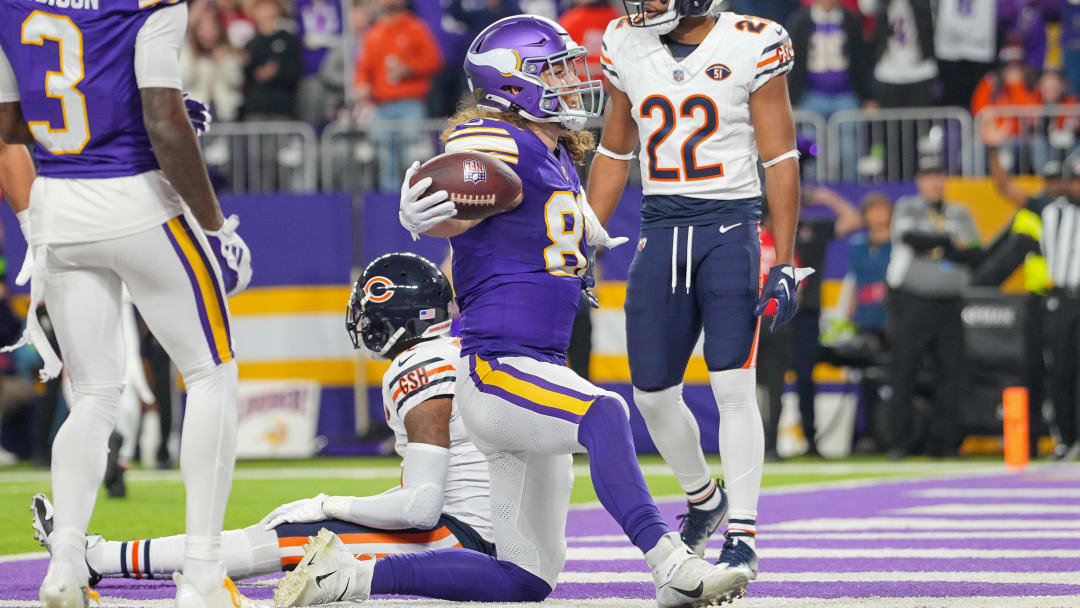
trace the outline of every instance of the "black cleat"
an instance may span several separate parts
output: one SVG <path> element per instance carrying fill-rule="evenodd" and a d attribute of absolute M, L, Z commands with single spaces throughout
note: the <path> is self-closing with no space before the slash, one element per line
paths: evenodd
<path fill-rule="evenodd" d="M 718 480 L 715 491 L 719 493 L 720 503 L 715 509 L 710 510 L 698 509 L 688 503 L 688 509 L 686 514 L 676 516 L 680 520 L 680 535 L 683 542 L 700 557 L 704 555 L 709 538 L 727 519 L 729 503 L 726 493 Z"/>
<path fill-rule="evenodd" d="M 33 496 L 30 510 L 32 514 L 32 527 L 34 531 L 34 539 L 44 548 L 51 553 L 51 547 L 49 538 L 53 530 L 53 507 L 45 495 L 40 493 Z M 87 563 L 89 574 L 89 586 L 94 587 L 104 578 Z M 99 542 L 102 537 L 95 535 L 86 537 L 88 544 Z"/>
<path fill-rule="evenodd" d="M 118 433 L 114 431 L 110 436 L 108 444 L 109 451 L 106 470 L 103 482 L 110 498 L 121 498 L 126 497 L 126 487 L 124 479 L 124 468 L 120 466 L 118 459 L 119 455 L 119 451 L 123 442 L 123 437 Z"/>

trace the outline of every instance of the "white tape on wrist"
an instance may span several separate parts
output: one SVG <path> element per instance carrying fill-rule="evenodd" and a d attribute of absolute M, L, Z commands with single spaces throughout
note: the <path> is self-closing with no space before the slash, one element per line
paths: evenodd
<path fill-rule="evenodd" d="M 633 152 L 625 154 L 619 154 L 611 151 L 599 144 L 595 152 L 616 160 L 628 161 L 632 160 L 636 157 Z"/>
<path fill-rule="evenodd" d="M 777 157 L 769 161 L 763 163 L 763 168 L 769 168 L 789 159 L 797 159 L 801 156 L 798 150 L 794 149 Z"/>

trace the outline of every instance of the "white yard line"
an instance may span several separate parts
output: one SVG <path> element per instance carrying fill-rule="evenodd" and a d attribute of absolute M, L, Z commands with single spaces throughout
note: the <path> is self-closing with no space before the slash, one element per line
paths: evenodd
<path fill-rule="evenodd" d="M 773 531 L 824 532 L 838 532 L 892 530 L 1050 530 L 1059 529 L 1080 530 L 1080 519 L 1070 519 L 1048 520 L 1013 518 L 991 519 L 960 519 L 905 517 L 868 517 L 866 518 L 816 518 L 787 521 L 769 525 L 768 529 Z"/>
<path fill-rule="evenodd" d="M 822 583 L 915 582 L 919 583 L 940 582 L 965 583 L 1042 584 L 1067 584 L 1080 585 L 1080 579 L 1075 572 L 945 572 L 926 571 L 914 572 L 870 571 L 866 572 L 761 572 L 756 582 L 795 582 Z M 559 583 L 583 583 L 590 584 L 652 582 L 652 575 L 648 572 L 563 572 L 559 577 Z"/>
<path fill-rule="evenodd" d="M 885 540 L 932 539 L 936 540 L 953 539 L 1080 539 L 1080 530 L 980 531 L 917 532 L 912 531 L 902 532 L 843 532 L 837 533 L 829 532 L 795 533 L 786 532 L 776 533 L 771 532 L 771 526 L 758 526 L 759 542 L 770 542 L 778 540 Z M 626 542 L 626 536 L 622 534 L 575 536 L 567 539 L 580 543 L 589 542 Z"/>
<path fill-rule="evenodd" d="M 864 559 L 872 558 L 967 559 L 1011 559 L 1080 558 L 1080 549 L 1059 549 L 1037 550 L 1015 549 L 921 548 L 891 548 L 887 547 L 863 548 L 771 547 L 763 546 L 756 551 L 761 559 L 792 558 L 839 559 L 859 558 Z M 588 561 L 596 561 L 641 559 L 641 552 L 635 547 L 629 545 L 621 547 L 568 547 L 567 560 Z"/>
<path fill-rule="evenodd" d="M 1069 488 L 1025 487 L 1019 488 L 1011 487 L 1009 488 L 934 488 L 915 490 L 909 493 L 912 495 L 925 498 L 998 498 L 1021 499 L 1080 499 L 1080 488 Z"/>
<path fill-rule="evenodd" d="M 894 509 L 887 512 L 908 515 L 1037 515 L 1060 514 L 1080 514 L 1080 504 L 1074 505 L 1067 505 L 1043 503 L 942 503 Z"/>

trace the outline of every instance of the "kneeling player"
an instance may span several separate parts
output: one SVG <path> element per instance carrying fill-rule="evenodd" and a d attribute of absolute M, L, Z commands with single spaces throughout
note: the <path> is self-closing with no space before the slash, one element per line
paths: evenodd
<path fill-rule="evenodd" d="M 301 559 L 302 546 L 323 527 L 334 532 L 353 555 L 376 556 L 444 548 L 463 548 L 494 555 L 489 508 L 488 470 L 485 458 L 465 434 L 463 423 L 454 404 L 456 377 L 453 364 L 459 357 L 459 342 L 449 336 L 451 287 L 442 272 L 428 260 L 409 253 L 392 253 L 373 260 L 356 283 L 350 301 L 346 326 L 356 348 L 362 343 L 375 353 L 394 360 L 384 376 L 383 393 L 386 418 L 396 437 L 396 451 L 403 457 L 401 486 L 371 497 L 318 496 L 283 505 L 252 526 L 222 533 L 222 555 L 229 577 L 244 578 L 293 569 Z M 98 536 L 88 536 L 87 561 L 96 583 L 101 577 L 166 578 L 182 568 L 185 536 L 124 541 L 107 541 Z M 52 523 L 52 507 L 43 495 L 36 495 L 33 504 L 35 537 L 48 549 Z"/>

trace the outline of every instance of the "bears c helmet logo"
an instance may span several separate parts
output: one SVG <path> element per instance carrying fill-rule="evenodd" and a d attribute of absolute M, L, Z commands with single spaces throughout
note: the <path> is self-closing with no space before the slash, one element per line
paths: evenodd
<path fill-rule="evenodd" d="M 394 294 L 394 285 L 388 278 L 381 276 L 374 276 L 367 281 L 364 287 L 364 291 L 367 295 L 369 301 L 379 303 L 389 300 Z"/>

